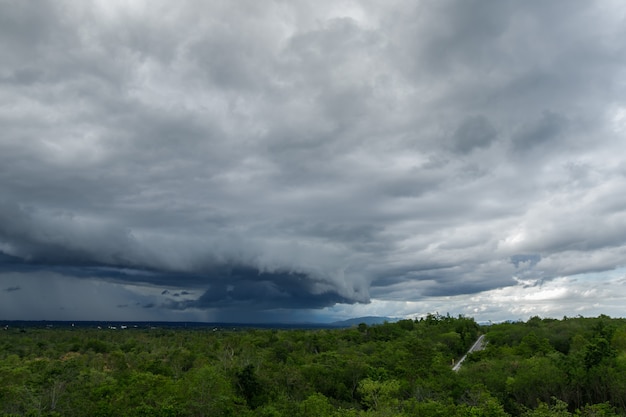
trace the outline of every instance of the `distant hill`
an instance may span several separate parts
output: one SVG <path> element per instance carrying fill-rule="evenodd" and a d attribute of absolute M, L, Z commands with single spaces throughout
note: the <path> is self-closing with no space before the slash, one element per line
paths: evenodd
<path fill-rule="evenodd" d="M 178 328 L 197 329 L 243 330 L 252 328 L 267 329 L 323 329 L 352 327 L 362 323 L 369 325 L 397 322 L 397 318 L 374 316 L 366 316 L 328 323 L 299 322 L 287 323 L 245 323 L 223 322 L 171 322 L 149 321 L 93 321 L 17 320 L 0 320 L 0 329 L 5 328 L 21 329 L 28 328 L 93 328 L 114 330 L 129 329 L 144 329 L 167 328 L 174 329 Z"/>
<path fill-rule="evenodd" d="M 384 317 L 378 316 L 367 316 L 363 317 L 359 317 L 330 323 L 333 327 L 347 327 L 356 326 L 362 323 L 369 325 L 377 324 L 381 324 L 385 322 L 394 322 L 398 320 L 397 318 Z"/>

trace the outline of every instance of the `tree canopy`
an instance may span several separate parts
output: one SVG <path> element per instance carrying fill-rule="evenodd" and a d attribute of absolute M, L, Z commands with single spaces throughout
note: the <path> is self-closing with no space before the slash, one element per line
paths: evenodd
<path fill-rule="evenodd" d="M 306 330 L 250 329 L 244 331 L 200 329 L 130 329 L 124 330 L 72 328 L 11 328 L 0 331 L 0 415 L 13 416 L 304 416 L 626 416 L 626 320 L 607 317 L 548 319 L 534 317 L 526 321 L 479 326 L 472 318 L 430 315 L 423 318 L 371 326 L 363 323 L 351 328 Z M 484 332 L 487 348 L 469 355 L 458 373 L 450 368 Z"/>

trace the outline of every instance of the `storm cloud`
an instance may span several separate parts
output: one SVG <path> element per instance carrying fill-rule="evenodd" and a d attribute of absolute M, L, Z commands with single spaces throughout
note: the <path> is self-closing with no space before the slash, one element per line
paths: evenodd
<path fill-rule="evenodd" d="M 625 284 L 614 274 L 626 265 L 626 102 L 624 5 L 619 2 L 552 1 L 322 2 L 191 1 L 98 1 L 0 2 L 0 289 L 0 315 L 9 318 L 121 318 L 254 320 L 281 317 L 315 319 L 360 313 L 395 316 L 427 313 L 449 296 L 451 312 L 504 320 L 512 314 L 557 311 L 545 306 L 559 302 L 550 297 L 514 308 L 495 300 L 495 295 L 565 284 L 580 303 L 586 293 L 592 306 L 601 292 L 577 291 L 576 282 Z M 97 299 L 98 310 L 88 311 L 88 299 Z M 43 292 L 83 297 L 42 297 Z"/>

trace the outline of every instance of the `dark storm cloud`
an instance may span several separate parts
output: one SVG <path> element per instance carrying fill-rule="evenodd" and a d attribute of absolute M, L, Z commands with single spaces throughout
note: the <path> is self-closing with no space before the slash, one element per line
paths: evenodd
<path fill-rule="evenodd" d="M 0 117 L 0 272 L 11 278 L 7 288 L 18 287 L 17 277 L 50 272 L 49 276 L 154 288 L 155 294 L 110 305 L 149 306 L 150 312 L 227 311 L 234 316 L 286 309 L 316 309 L 381 300 L 415 300 L 476 293 L 514 285 L 520 279 L 550 280 L 565 274 L 611 270 L 624 264 L 626 179 L 621 138 L 626 130 L 622 4 L 616 3 L 442 1 L 434 3 L 318 2 L 314 4 L 189 2 L 78 3 L 44 2 L 0 6 Z"/>
<path fill-rule="evenodd" d="M 517 254 L 512 256 L 511 257 L 511 263 L 513 263 L 514 264 L 516 268 L 518 268 L 525 263 L 527 263 L 531 265 L 532 266 L 536 265 L 541 259 L 541 255 L 531 254 Z"/>
<path fill-rule="evenodd" d="M 471 151 L 475 148 L 482 148 L 487 147 L 496 139 L 497 133 L 495 129 L 484 116 L 474 116 L 466 119 L 462 122 L 453 135 L 453 149 L 455 152 L 466 153 Z"/>
<path fill-rule="evenodd" d="M 522 126 L 519 132 L 512 137 L 514 149 L 523 151 L 531 149 L 535 147 L 543 145 L 556 140 L 564 134 L 568 126 L 567 120 L 562 116 L 553 112 L 545 111 L 538 119 L 526 124 Z"/>
<path fill-rule="evenodd" d="M 270 309 L 278 307 L 286 309 L 307 309 L 327 307 L 339 303 L 351 303 L 355 301 L 341 296 L 334 291 L 324 292 L 320 294 L 315 294 L 307 276 L 302 275 L 284 274 L 263 274 L 259 275 L 257 271 L 251 271 L 251 276 L 246 279 L 239 277 L 224 282 L 214 281 L 202 296 L 192 302 L 180 303 L 175 307 L 182 308 L 210 308 L 256 310 Z"/>

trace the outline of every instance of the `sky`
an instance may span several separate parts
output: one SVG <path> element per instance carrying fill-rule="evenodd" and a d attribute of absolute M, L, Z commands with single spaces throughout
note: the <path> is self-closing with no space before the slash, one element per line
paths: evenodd
<path fill-rule="evenodd" d="M 349 1 L 164 1 L 0 0 L 0 319 L 326 322 L 362 316 L 415 317 L 430 313 L 462 315 L 485 321 L 605 314 L 623 318 L 626 287 L 626 5 L 622 1 L 535 0 Z"/>

